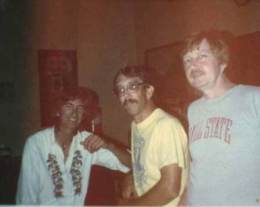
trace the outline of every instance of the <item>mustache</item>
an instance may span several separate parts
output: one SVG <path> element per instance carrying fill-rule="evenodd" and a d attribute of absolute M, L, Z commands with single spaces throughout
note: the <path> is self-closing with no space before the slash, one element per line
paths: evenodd
<path fill-rule="evenodd" d="M 123 102 L 123 106 L 127 105 L 129 103 L 138 103 L 138 101 L 134 99 L 127 99 Z"/>
<path fill-rule="evenodd" d="M 203 71 L 199 70 L 195 70 L 191 71 L 190 75 L 191 77 L 195 77 L 199 75 L 203 75 L 205 73 Z"/>

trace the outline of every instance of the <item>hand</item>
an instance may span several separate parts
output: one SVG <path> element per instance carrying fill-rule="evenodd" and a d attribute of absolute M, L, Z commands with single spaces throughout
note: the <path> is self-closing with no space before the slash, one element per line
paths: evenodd
<path fill-rule="evenodd" d="M 107 143 L 100 137 L 97 135 L 93 134 L 91 135 L 90 135 L 83 141 L 81 143 L 84 147 L 87 150 L 92 153 L 100 149 L 101 148 L 107 148 Z"/>
<path fill-rule="evenodd" d="M 129 201 L 128 199 L 119 198 L 117 201 L 117 205 L 120 206 L 129 206 L 128 200 Z"/>
<path fill-rule="evenodd" d="M 132 174 L 127 174 L 123 179 L 121 185 L 121 195 L 123 199 L 123 200 L 132 198 L 136 198 L 138 196 L 135 189 L 133 178 Z"/>

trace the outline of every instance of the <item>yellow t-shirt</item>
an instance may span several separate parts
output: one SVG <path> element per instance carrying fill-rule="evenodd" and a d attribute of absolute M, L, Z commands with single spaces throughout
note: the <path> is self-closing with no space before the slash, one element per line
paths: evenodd
<path fill-rule="evenodd" d="M 180 193 L 178 197 L 167 204 L 171 206 L 177 206 L 186 185 L 188 174 L 188 159 L 187 136 L 183 127 L 179 121 L 174 117 L 158 108 L 153 111 L 151 115 L 142 122 L 137 124 L 133 122 L 131 130 L 132 132 L 132 158 L 135 187 L 138 194 L 140 196 L 150 190 L 160 179 L 161 175 L 160 170 L 161 168 L 170 164 L 178 164 L 178 166 L 182 168 L 181 187 Z"/>

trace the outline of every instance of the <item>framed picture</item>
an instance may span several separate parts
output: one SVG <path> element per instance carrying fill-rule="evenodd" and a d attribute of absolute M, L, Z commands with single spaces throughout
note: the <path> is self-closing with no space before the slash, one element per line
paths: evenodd
<path fill-rule="evenodd" d="M 77 65 L 76 50 L 38 50 L 39 66 L 40 93 L 41 115 L 42 126 L 47 126 L 53 123 L 54 116 L 55 104 L 54 104 L 56 99 L 62 92 L 68 88 L 78 86 L 77 69 Z"/>

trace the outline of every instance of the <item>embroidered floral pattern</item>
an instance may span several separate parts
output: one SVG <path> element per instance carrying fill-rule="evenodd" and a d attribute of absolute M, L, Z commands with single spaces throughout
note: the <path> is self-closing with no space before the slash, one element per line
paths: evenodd
<path fill-rule="evenodd" d="M 56 198 L 63 197 L 63 193 L 64 181 L 62 177 L 62 173 L 61 171 L 55 155 L 49 153 L 47 161 L 48 165 L 48 170 L 51 172 L 52 180 L 54 187 L 54 191 L 53 191 Z M 75 188 L 74 190 L 74 194 L 76 195 L 80 195 L 82 191 L 82 177 L 80 169 L 82 165 L 83 164 L 82 159 L 83 158 L 80 151 L 78 150 L 76 151 L 75 151 L 71 166 L 70 173 L 72 177 L 72 181 Z"/>
<path fill-rule="evenodd" d="M 81 194 L 82 184 L 82 177 L 80 169 L 83 163 L 82 162 L 82 156 L 80 151 L 78 150 L 76 151 L 75 151 L 74 155 L 70 172 L 72 176 L 73 186 L 74 184 L 75 190 L 75 195 L 77 195 Z"/>
<path fill-rule="evenodd" d="M 48 156 L 47 162 L 48 164 L 48 169 L 51 173 L 52 179 L 52 181 L 54 185 L 54 194 L 56 198 L 61 197 L 63 197 L 63 186 L 64 182 L 63 180 L 61 171 L 59 166 L 55 155 L 49 153 Z"/>

